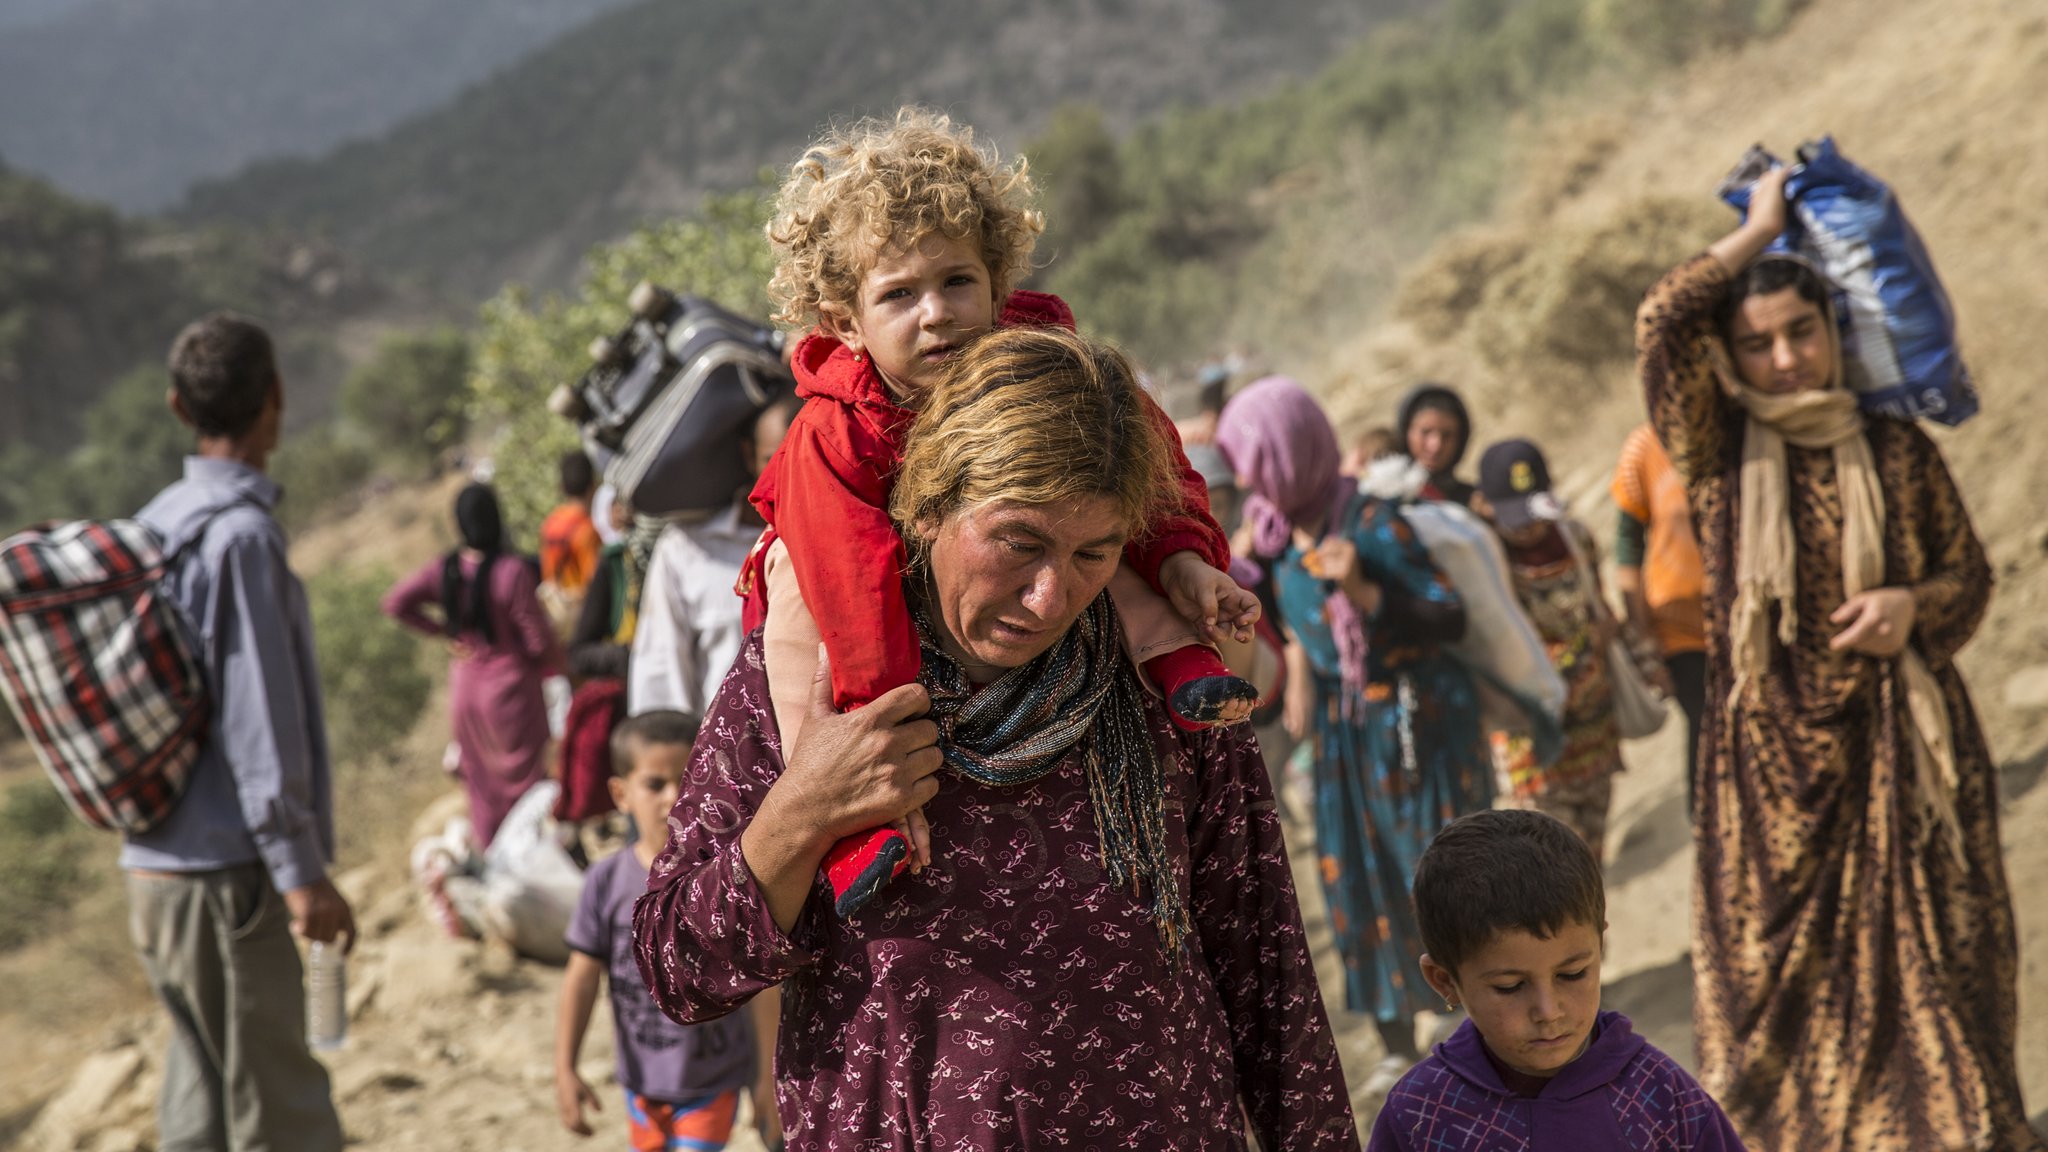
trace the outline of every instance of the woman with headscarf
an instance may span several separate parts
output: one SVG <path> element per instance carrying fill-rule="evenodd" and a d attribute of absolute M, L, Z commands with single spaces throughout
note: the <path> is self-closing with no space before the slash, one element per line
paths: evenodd
<path fill-rule="evenodd" d="M 545 775 L 544 753 L 550 736 L 541 682 L 564 663 L 558 642 L 538 597 L 538 580 L 533 568 L 506 550 L 499 503 L 490 486 L 472 483 L 458 495 L 455 511 L 462 545 L 396 584 L 383 600 L 382 611 L 415 632 L 448 640 L 453 657 L 450 685 L 453 734 L 460 751 L 460 771 L 468 795 L 473 831 L 480 847 L 487 847 L 506 814 L 525 791 Z"/>
<path fill-rule="evenodd" d="M 1407 889 L 1423 848 L 1440 827 L 1461 815 L 1491 806 L 1494 776 L 1471 675 L 1442 647 L 1463 635 L 1464 605 L 1392 502 L 1365 496 L 1339 470 L 1341 452 L 1333 429 L 1316 401 L 1293 380 L 1274 376 L 1254 383 L 1228 403 L 1216 440 L 1237 473 L 1258 559 L 1272 565 L 1281 619 L 1309 656 L 1315 688 L 1316 834 L 1330 922 L 1344 963 L 1347 1007 L 1374 1016 L 1387 1053 L 1369 1088 L 1384 1092 L 1420 1055 L 1413 1017 L 1437 1004 L 1420 975 L 1421 944 Z"/>
<path fill-rule="evenodd" d="M 1429 481 L 1423 496 L 1469 506 L 1475 488 L 1453 474 L 1468 449 L 1472 438 L 1472 425 L 1467 407 L 1461 397 L 1446 385 L 1426 383 L 1416 386 L 1400 402 L 1396 423 L 1397 438 L 1405 453 L 1428 473 Z"/>
<path fill-rule="evenodd" d="M 890 512 L 916 558 L 903 581 L 922 655 L 919 678 L 843 715 L 832 713 L 829 668 L 819 667 L 796 741 L 782 745 L 757 628 L 718 690 L 634 920 L 640 966 L 653 999 L 678 1021 L 714 1020 L 779 982 L 784 998 L 776 1061 L 780 1114 L 792 1152 L 867 1149 L 1248 1148 L 1309 1152 L 1358 1148 L 1346 1089 L 1299 915 L 1279 821 L 1256 741 L 1245 726 L 1194 734 L 1177 728 L 1123 646 L 1109 587 L 1123 542 L 1180 494 L 1170 437 L 1152 418 L 1129 362 L 1112 350 L 1062 329 L 1002 328 L 958 352 L 909 429 Z M 913 870 L 849 916 L 837 916 L 818 864 L 836 838 L 918 812 Z"/>
<path fill-rule="evenodd" d="M 1697 777 L 1694 922 L 1695 1022 L 1701 1076 L 1751 1147 L 1837 1150 L 2044 1149 L 2027 1125 L 2015 1068 L 2017 942 L 2000 847 L 1996 772 L 1953 658 L 1982 620 L 1993 577 L 1941 453 L 1915 424 L 1863 416 L 1842 379 L 1842 354 L 1828 284 L 1803 260 L 1764 253 L 1786 226 L 1785 169 L 1757 181 L 1749 221 L 1653 287 L 1637 316 L 1638 361 L 1652 421 L 1687 485 L 1703 558 L 1709 692 Z"/>

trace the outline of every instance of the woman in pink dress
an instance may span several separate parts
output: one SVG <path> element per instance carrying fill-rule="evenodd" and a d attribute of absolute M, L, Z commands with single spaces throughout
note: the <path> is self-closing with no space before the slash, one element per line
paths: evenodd
<path fill-rule="evenodd" d="M 542 686 L 544 678 L 562 668 L 562 653 L 538 597 L 538 575 L 518 557 L 505 551 L 501 512 L 493 490 L 475 483 L 459 493 L 455 511 L 463 545 L 396 584 L 383 600 L 383 612 L 421 634 L 449 639 L 453 657 L 450 679 L 453 734 L 460 750 L 460 772 L 467 789 L 473 828 L 479 845 L 487 847 L 507 812 L 526 790 L 545 776 L 544 754 L 550 737 Z"/>

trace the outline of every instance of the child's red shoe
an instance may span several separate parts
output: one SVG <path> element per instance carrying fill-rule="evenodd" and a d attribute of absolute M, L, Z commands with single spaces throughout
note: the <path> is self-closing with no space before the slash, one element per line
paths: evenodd
<path fill-rule="evenodd" d="M 873 898 L 884 886 L 907 868 L 910 844 L 903 833 L 894 827 L 880 827 L 842 839 L 833 845 L 824 858 L 822 869 L 833 892 L 835 912 L 842 918 L 850 917 Z"/>
<path fill-rule="evenodd" d="M 1222 719 L 1225 709 L 1236 703 L 1256 705 L 1259 693 L 1251 683 L 1233 674 L 1213 649 L 1199 644 L 1192 644 L 1144 661 L 1143 669 L 1166 697 L 1171 717 L 1177 726 L 1188 731 L 1200 731 L 1215 725 Z"/>

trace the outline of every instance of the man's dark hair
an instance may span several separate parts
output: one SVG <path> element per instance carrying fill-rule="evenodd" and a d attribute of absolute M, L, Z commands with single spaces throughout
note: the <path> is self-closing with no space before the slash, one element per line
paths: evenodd
<path fill-rule="evenodd" d="M 205 437 L 237 437 L 255 425 L 278 378 L 273 345 L 267 333 L 250 319 L 231 312 L 216 311 L 189 324 L 176 336 L 167 359 L 175 391 L 198 434 Z"/>
<path fill-rule="evenodd" d="M 1456 975 L 1460 965 L 1500 933 L 1518 929 L 1546 939 L 1575 922 L 1603 929 L 1605 922 L 1604 886 L 1598 861 L 1579 835 L 1558 819 L 1535 811 L 1487 810 L 1457 819 L 1440 831 L 1425 850 L 1418 865 L 1411 893 L 1424 948 L 1432 960 Z"/>
<path fill-rule="evenodd" d="M 559 461 L 559 478 L 562 495 L 573 499 L 589 498 L 596 486 L 594 465 L 586 453 L 577 448 L 564 453 Z"/>
<path fill-rule="evenodd" d="M 642 713 L 622 720 L 614 727 L 609 746 L 613 776 L 630 776 L 636 757 L 641 749 L 651 746 L 692 746 L 696 740 L 700 726 L 697 720 L 682 712 L 671 710 L 658 710 Z"/>
<path fill-rule="evenodd" d="M 1809 264 L 1803 260 L 1783 255 L 1768 255 L 1753 262 L 1730 280 L 1716 314 L 1718 330 L 1724 340 L 1732 340 L 1735 319 L 1743 302 L 1750 297 L 1768 295 L 1790 288 L 1802 299 L 1814 305 L 1825 317 L 1831 313 L 1830 290 L 1826 280 Z"/>

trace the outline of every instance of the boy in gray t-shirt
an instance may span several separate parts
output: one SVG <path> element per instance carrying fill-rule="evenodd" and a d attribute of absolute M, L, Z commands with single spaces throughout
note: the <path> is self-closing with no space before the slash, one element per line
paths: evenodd
<path fill-rule="evenodd" d="M 756 1081 L 756 1038 L 750 1015 L 742 1011 L 703 1025 L 685 1026 L 672 1021 L 653 1003 L 638 969 L 633 946 L 633 905 L 647 887 L 649 867 L 663 844 L 656 831 L 666 829 L 698 726 L 680 712 L 649 712 L 622 722 L 612 736 L 613 775 L 609 783 L 614 802 L 633 819 L 637 839 L 627 848 L 592 865 L 565 940 L 571 950 L 559 1005 L 555 1082 L 560 1119 L 570 1132 L 591 1135 L 583 1110 L 602 1106 L 575 1066 L 601 980 L 608 977 L 617 1057 L 617 1078 L 624 1092 L 632 1147 L 720 1148 L 729 1139 L 741 1090 Z M 773 1112 L 773 1100 L 756 1099 L 756 1113 Z"/>

